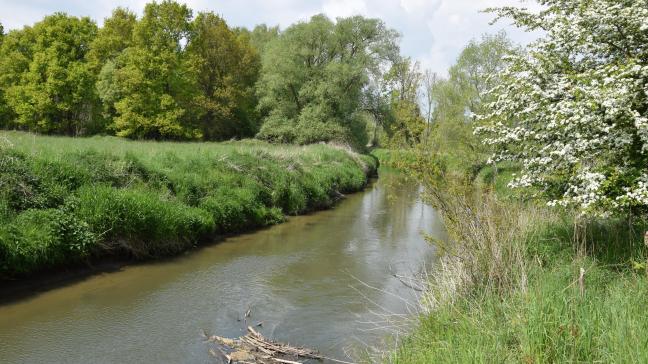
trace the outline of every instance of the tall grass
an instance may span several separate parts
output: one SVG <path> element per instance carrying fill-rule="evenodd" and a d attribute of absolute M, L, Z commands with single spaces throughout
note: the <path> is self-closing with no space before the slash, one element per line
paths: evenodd
<path fill-rule="evenodd" d="M 278 146 L 255 141 L 214 143 L 135 142 L 112 137 L 75 138 L 41 136 L 16 132 L 0 132 L 0 275 L 8 276 L 27 274 L 40 270 L 80 262 L 93 257 L 115 254 L 139 259 L 177 253 L 217 234 L 230 233 L 281 222 L 284 217 L 330 206 L 343 193 L 356 191 L 362 188 L 377 165 L 374 159 L 332 145 L 292 146 Z"/>
<path fill-rule="evenodd" d="M 644 308 L 648 290 L 645 274 L 645 251 L 642 234 L 648 227 L 644 220 L 636 217 L 632 219 L 583 220 L 570 211 L 555 210 L 513 194 L 504 187 L 515 166 L 503 166 L 497 171 L 482 171 L 475 182 L 465 178 L 452 179 L 449 172 L 441 178 L 427 174 L 420 168 L 409 169 L 425 183 L 429 201 L 440 210 L 452 239 L 447 245 L 436 242 L 440 248 L 440 262 L 430 276 L 429 288 L 422 301 L 423 313 L 415 330 L 388 358 L 389 363 L 573 363 L 577 362 L 626 363 L 648 362 L 648 319 Z"/>

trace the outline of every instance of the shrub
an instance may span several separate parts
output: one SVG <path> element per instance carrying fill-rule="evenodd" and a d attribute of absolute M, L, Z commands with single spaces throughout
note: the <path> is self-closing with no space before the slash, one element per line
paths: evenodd
<path fill-rule="evenodd" d="M 267 141 L 277 143 L 293 143 L 296 137 L 295 128 L 296 127 L 295 123 L 291 121 L 287 121 L 280 116 L 270 115 L 263 124 L 259 132 L 257 133 L 256 138 Z"/>
<path fill-rule="evenodd" d="M 38 210 L 30 209 L 18 215 L 14 221 L 0 230 L 0 255 L 4 256 L 2 271 L 11 271 L 19 273 L 25 273 L 56 265 L 64 262 L 75 261 L 88 255 L 95 244 L 96 240 L 95 236 L 90 230 L 88 224 L 59 209 L 48 209 Z"/>

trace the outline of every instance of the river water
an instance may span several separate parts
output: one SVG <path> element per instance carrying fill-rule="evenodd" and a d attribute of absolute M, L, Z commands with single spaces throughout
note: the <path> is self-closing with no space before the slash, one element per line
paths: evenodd
<path fill-rule="evenodd" d="M 285 223 L 259 231 L 230 238 L 167 261 L 125 267 L 116 272 L 103 273 L 14 302 L 0 306 L 0 363 L 214 363 L 202 338 L 202 331 L 235 338 L 244 333 L 245 324 L 264 322 L 258 329 L 266 336 L 290 343 L 316 348 L 325 355 L 343 359 L 368 347 L 381 345 L 380 340 L 394 330 L 394 326 L 380 323 L 385 315 L 410 313 L 414 311 L 417 292 L 403 284 L 394 274 L 408 276 L 418 273 L 434 262 L 434 249 L 423 239 L 422 232 L 444 239 L 443 227 L 435 211 L 420 202 L 420 187 L 394 172 L 381 170 L 379 179 L 362 192 L 348 196 L 333 209 L 304 216 L 292 217 Z M 249 308 L 251 317 L 243 318 Z"/>

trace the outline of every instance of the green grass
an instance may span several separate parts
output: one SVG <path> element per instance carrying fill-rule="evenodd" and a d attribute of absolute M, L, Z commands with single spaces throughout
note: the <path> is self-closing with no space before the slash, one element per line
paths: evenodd
<path fill-rule="evenodd" d="M 642 272 L 632 268 L 644 255 L 637 246 L 641 239 L 640 234 L 630 236 L 624 224 L 607 224 L 591 235 L 600 247 L 591 247 L 590 255 L 577 258 L 570 240 L 572 231 L 569 222 L 565 221 L 555 226 L 546 226 L 542 234 L 531 237 L 527 243 L 528 285 L 525 290 L 512 290 L 506 293 L 474 287 L 469 294 L 439 307 L 429 314 L 421 317 L 417 328 L 392 355 L 391 361 L 398 363 L 593 363 L 633 363 L 648 362 L 648 318 L 645 313 L 645 303 L 648 296 L 648 284 Z M 581 295 L 578 279 L 580 268 L 585 268 L 584 294 Z"/>
<path fill-rule="evenodd" d="M 433 272 L 429 291 L 422 304 L 428 313 L 420 316 L 414 330 L 387 358 L 388 362 L 403 363 L 648 363 L 648 316 L 645 308 L 648 289 L 645 266 L 647 252 L 643 242 L 643 234 L 648 228 L 648 222 L 639 218 L 578 220 L 573 212 L 550 209 L 540 201 L 524 200 L 505 186 L 517 169 L 512 165 L 499 165 L 496 173 L 490 166 L 481 170 L 475 182 L 480 196 L 463 198 L 440 193 L 446 224 L 457 245 L 464 249 L 450 249 L 450 254 L 442 258 L 446 264 Z M 578 280 L 581 268 L 585 270 L 583 291 Z"/>
<path fill-rule="evenodd" d="M 112 137 L 75 138 L 42 136 L 17 132 L 0 132 L 0 272 L 0 276 L 10 277 L 82 262 L 90 258 L 114 255 L 141 259 L 178 253 L 218 234 L 232 233 L 282 222 L 284 217 L 330 206 L 340 194 L 361 190 L 377 166 L 375 158 L 356 154 L 340 148 L 326 145 L 298 146 L 282 146 L 253 141 L 213 143 L 136 142 Z"/>

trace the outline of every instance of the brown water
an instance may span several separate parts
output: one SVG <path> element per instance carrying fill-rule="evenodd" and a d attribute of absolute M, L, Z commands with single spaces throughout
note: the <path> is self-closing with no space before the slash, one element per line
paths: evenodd
<path fill-rule="evenodd" d="M 412 312 L 413 307 L 406 303 L 416 301 L 416 291 L 406 287 L 391 274 L 410 275 L 433 263 L 434 251 L 422 238 L 422 231 L 443 239 L 443 228 L 434 210 L 419 201 L 419 187 L 396 174 L 383 170 L 378 181 L 362 192 L 349 196 L 333 209 L 306 216 L 292 217 L 288 222 L 260 231 L 235 237 L 168 261 L 127 267 L 117 272 L 105 273 L 17 302 L 0 306 L 0 363 L 213 363 L 201 336 L 201 330 L 235 338 L 244 332 L 245 323 L 240 320 L 249 306 L 252 314 L 248 320 L 254 323 L 264 321 L 260 331 L 270 337 L 296 344 L 317 348 L 326 355 L 342 358 L 351 350 L 377 344 L 391 330 L 378 322 L 386 311 L 397 314 Z"/>

